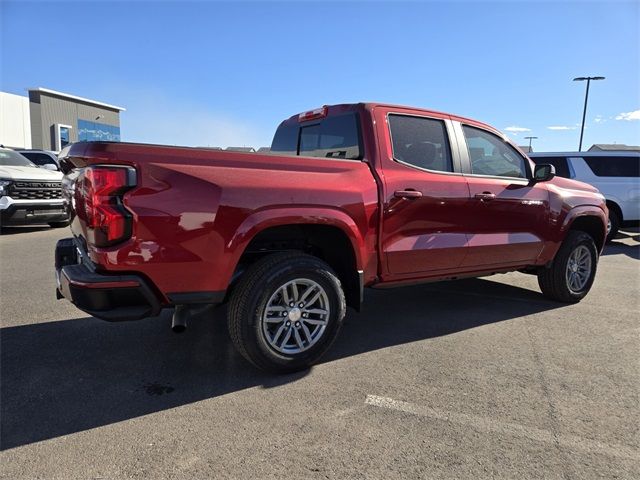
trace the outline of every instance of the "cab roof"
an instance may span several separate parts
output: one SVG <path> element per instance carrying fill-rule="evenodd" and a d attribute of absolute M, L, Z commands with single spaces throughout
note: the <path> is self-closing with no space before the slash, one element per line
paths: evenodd
<path fill-rule="evenodd" d="M 328 111 L 327 116 L 353 111 L 354 112 L 365 110 L 372 111 L 377 108 L 392 109 L 400 109 L 406 111 L 411 111 L 416 113 L 439 116 L 449 116 L 453 120 L 482 127 L 493 131 L 503 135 L 499 130 L 492 126 L 483 122 L 463 116 L 435 110 L 411 106 L 377 102 L 361 102 L 359 103 L 349 103 L 329 105 L 325 105 L 319 108 L 327 107 Z M 293 115 L 281 123 L 298 123 L 300 115 L 310 112 L 308 111 Z"/>

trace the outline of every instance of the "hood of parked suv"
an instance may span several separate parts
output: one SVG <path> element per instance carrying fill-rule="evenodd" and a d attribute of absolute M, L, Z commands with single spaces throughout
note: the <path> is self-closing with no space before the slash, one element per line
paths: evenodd
<path fill-rule="evenodd" d="M 0 166 L 0 179 L 11 180 L 31 180 L 54 181 L 61 181 L 63 176 L 62 172 L 48 170 L 43 168 L 31 167 L 9 166 Z"/>

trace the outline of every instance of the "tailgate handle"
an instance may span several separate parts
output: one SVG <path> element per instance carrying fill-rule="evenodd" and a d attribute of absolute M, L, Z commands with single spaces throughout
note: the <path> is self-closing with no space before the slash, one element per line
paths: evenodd
<path fill-rule="evenodd" d="M 490 201 L 496 198 L 496 195 L 490 192 L 481 192 L 483 193 L 478 193 L 474 195 L 475 198 L 480 200 L 481 201 Z"/>
<path fill-rule="evenodd" d="M 411 189 L 407 189 L 405 190 L 398 190 L 394 192 L 394 197 L 398 198 L 411 199 L 415 199 L 423 196 L 422 192 L 415 190 Z"/>

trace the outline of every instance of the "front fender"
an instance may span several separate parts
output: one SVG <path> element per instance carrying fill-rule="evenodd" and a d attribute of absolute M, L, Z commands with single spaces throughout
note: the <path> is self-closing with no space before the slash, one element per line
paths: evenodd
<path fill-rule="evenodd" d="M 538 265 L 547 264 L 552 261 L 555 256 L 568 232 L 576 220 L 583 217 L 596 217 L 601 221 L 602 227 L 603 238 L 606 238 L 606 231 L 608 219 L 608 212 L 604 203 L 602 208 L 592 205 L 582 205 L 570 209 L 559 224 L 559 228 L 555 228 L 555 233 L 546 243 L 539 257 Z M 600 247 L 601 252 L 605 242 L 603 241 Z"/>
<path fill-rule="evenodd" d="M 561 227 L 562 239 L 566 234 L 566 233 L 577 218 L 585 216 L 597 216 L 602 222 L 605 235 L 606 237 L 606 231 L 608 220 L 608 211 L 604 205 L 604 209 L 591 205 L 583 205 L 572 208 L 566 215 Z"/>

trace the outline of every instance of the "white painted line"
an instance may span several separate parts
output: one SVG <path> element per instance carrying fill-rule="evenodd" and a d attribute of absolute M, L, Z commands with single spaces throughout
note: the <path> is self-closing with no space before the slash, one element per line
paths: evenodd
<path fill-rule="evenodd" d="M 499 435 L 508 435 L 526 438 L 540 443 L 557 444 L 572 450 L 593 454 L 605 455 L 624 459 L 639 460 L 640 454 L 637 449 L 624 445 L 611 445 L 573 435 L 555 435 L 550 431 L 502 421 L 497 419 L 462 413 L 444 411 L 375 395 L 366 395 L 365 404 L 443 421 L 466 427 L 472 427 L 478 430 Z"/>

